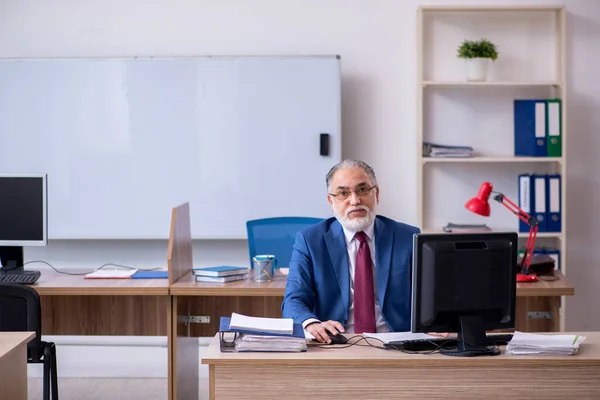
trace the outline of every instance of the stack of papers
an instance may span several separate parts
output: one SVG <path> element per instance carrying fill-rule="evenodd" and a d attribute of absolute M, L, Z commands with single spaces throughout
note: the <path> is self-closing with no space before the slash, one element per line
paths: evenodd
<path fill-rule="evenodd" d="M 235 342 L 235 349 L 239 352 L 249 351 L 254 352 L 299 352 L 306 351 L 307 349 L 306 339 L 292 336 L 273 336 L 263 335 L 241 334 Z"/>
<path fill-rule="evenodd" d="M 423 142 L 423 157 L 433 157 L 450 158 L 473 157 L 473 148 L 469 146 L 453 146 L 437 144 L 429 142 Z"/>
<path fill-rule="evenodd" d="M 230 329 L 251 333 L 251 332 L 265 334 L 293 335 L 294 330 L 293 318 L 272 318 L 252 317 L 243 315 L 236 313 L 232 313 L 230 324 Z"/>
<path fill-rule="evenodd" d="M 511 340 L 507 345 L 505 350 L 506 354 L 523 355 L 572 355 L 577 353 L 579 346 L 587 337 L 576 335 L 547 335 L 524 333 L 516 331 Z"/>
<path fill-rule="evenodd" d="M 221 317 L 221 323 L 220 332 L 237 332 L 239 334 L 235 340 L 235 350 L 239 352 L 247 351 L 262 352 L 299 352 L 307 350 L 306 339 L 301 324 L 294 324 L 293 319 L 289 318 L 272 318 L 254 317 L 232 313 L 231 318 Z"/>

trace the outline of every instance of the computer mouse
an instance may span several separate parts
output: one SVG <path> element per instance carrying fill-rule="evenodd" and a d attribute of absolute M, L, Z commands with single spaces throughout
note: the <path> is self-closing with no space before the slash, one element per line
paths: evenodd
<path fill-rule="evenodd" d="M 328 331 L 329 336 L 331 340 L 331 344 L 343 344 L 347 343 L 348 339 L 343 335 L 341 333 L 335 334 L 335 335 Z"/>

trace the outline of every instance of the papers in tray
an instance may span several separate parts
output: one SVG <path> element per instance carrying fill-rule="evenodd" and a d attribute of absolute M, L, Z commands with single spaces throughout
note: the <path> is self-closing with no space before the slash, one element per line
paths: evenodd
<path fill-rule="evenodd" d="M 257 335 L 247 334 L 241 333 L 235 341 L 235 350 L 239 352 L 249 351 L 250 352 L 299 352 L 306 351 L 307 349 L 306 339 L 292 336 L 279 336 Z"/>
<path fill-rule="evenodd" d="M 572 355 L 577 353 L 579 346 L 586 338 L 585 336 L 573 335 L 532 334 L 515 331 L 512 340 L 507 344 L 505 354 L 524 355 Z"/>

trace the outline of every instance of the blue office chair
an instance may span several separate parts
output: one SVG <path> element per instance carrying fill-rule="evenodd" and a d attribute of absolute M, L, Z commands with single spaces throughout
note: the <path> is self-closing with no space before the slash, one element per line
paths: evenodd
<path fill-rule="evenodd" d="M 250 261 L 250 267 L 253 264 L 252 259 L 256 254 L 273 254 L 277 259 L 277 267 L 289 267 L 296 234 L 299 231 L 324 220 L 320 218 L 302 217 L 276 217 L 274 218 L 269 218 L 246 221 Z"/>

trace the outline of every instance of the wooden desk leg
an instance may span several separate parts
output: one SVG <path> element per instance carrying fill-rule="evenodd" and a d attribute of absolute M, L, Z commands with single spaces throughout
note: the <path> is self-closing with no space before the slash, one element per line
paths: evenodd
<path fill-rule="evenodd" d="M 167 336 L 168 358 L 168 367 L 167 371 L 168 375 L 168 400 L 174 400 L 174 391 L 173 354 L 173 322 L 173 296 L 169 296 L 169 299 L 167 303 Z"/>
<path fill-rule="evenodd" d="M 544 296 L 542 297 L 517 297 L 516 314 L 516 330 L 524 332 L 556 332 L 560 331 L 560 296 Z"/>
<path fill-rule="evenodd" d="M 190 315 L 191 305 L 193 298 L 184 296 L 172 296 L 172 329 L 171 358 L 172 362 L 170 370 L 172 377 L 172 400 L 199 399 L 199 343 L 197 337 L 190 337 L 190 324 L 186 322 L 185 318 Z"/>
<path fill-rule="evenodd" d="M 27 363 L 27 344 L 23 343 L 4 356 L 0 362 L 0 399 L 23 400 L 27 400 L 28 396 Z"/>

